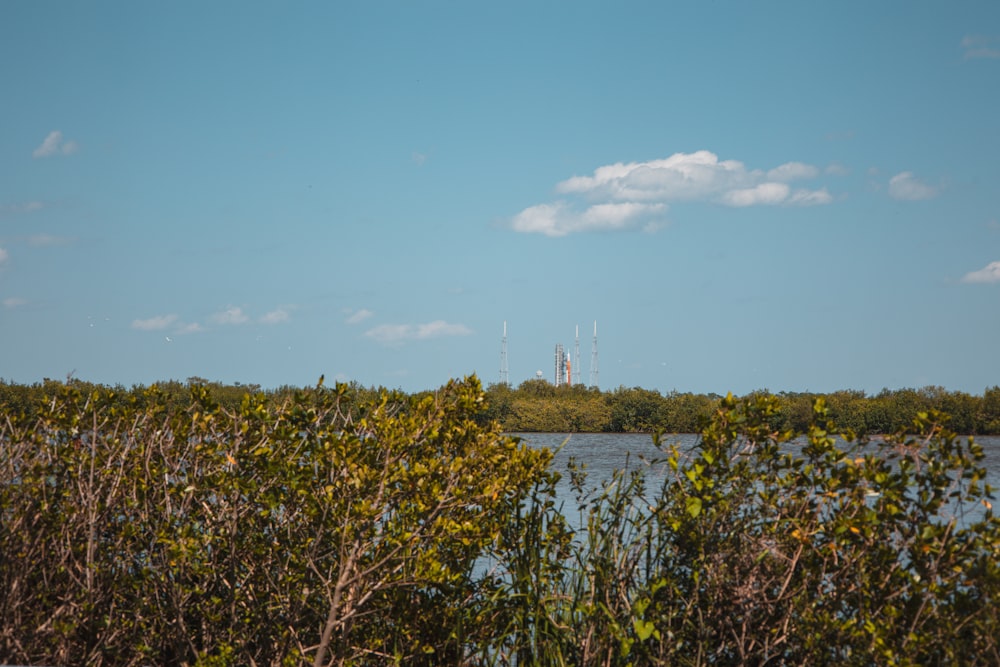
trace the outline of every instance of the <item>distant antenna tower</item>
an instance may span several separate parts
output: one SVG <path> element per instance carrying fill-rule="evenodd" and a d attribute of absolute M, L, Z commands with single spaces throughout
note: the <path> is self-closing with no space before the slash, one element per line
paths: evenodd
<path fill-rule="evenodd" d="M 555 364 L 554 383 L 557 388 L 564 383 L 565 373 L 565 355 L 563 346 L 561 343 L 555 345 L 555 356 L 554 354 Z"/>
<path fill-rule="evenodd" d="M 504 320 L 502 344 L 500 363 L 500 378 L 499 383 L 502 385 L 509 385 L 509 374 L 507 350 L 507 324 Z"/>
<path fill-rule="evenodd" d="M 576 360 L 574 372 L 573 384 L 579 385 L 581 382 L 581 378 L 582 366 L 580 352 L 579 327 L 580 326 L 576 325 L 576 330 L 574 354 L 573 358 Z"/>
<path fill-rule="evenodd" d="M 597 327 L 597 323 L 595 320 L 594 325 L 594 330 L 590 374 L 590 387 L 597 389 L 599 384 L 598 379 L 599 368 L 598 361 L 598 350 Z"/>

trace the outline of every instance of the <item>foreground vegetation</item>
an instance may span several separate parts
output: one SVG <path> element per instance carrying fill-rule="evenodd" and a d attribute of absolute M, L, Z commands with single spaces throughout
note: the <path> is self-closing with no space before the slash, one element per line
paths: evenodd
<path fill-rule="evenodd" d="M 28 405 L 3 403 L 0 436 L 0 662 L 31 664 L 182 665 L 470 664 L 475 665 L 999 664 L 1000 660 L 1000 523 L 993 516 L 980 445 L 953 435 L 944 414 L 930 409 L 912 413 L 907 427 L 873 443 L 835 424 L 830 400 L 814 400 L 805 429 L 789 429 L 788 403 L 765 394 L 714 400 L 696 448 L 685 452 L 661 442 L 665 475 L 625 470 L 594 488 L 581 469 L 570 472 L 576 499 L 558 503 L 550 454 L 506 436 L 476 378 L 415 397 L 342 385 L 270 394 L 243 391 L 237 402 L 218 400 L 218 388 L 192 381 L 182 395 L 156 387 L 121 391 L 75 383 L 46 383 Z"/>

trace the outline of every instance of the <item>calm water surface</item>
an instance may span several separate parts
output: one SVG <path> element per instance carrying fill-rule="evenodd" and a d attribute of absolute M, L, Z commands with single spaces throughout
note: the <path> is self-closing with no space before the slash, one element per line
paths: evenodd
<path fill-rule="evenodd" d="M 582 433 L 570 434 L 535 433 L 514 433 L 532 447 L 548 447 L 554 451 L 559 450 L 554 459 L 553 468 L 564 475 L 558 487 L 560 499 L 570 506 L 574 499 L 570 490 L 568 464 L 572 457 L 579 464 L 585 464 L 588 472 L 588 487 L 595 488 L 603 481 L 610 479 L 614 470 L 624 468 L 635 469 L 641 467 L 649 468 L 649 461 L 664 458 L 664 454 L 653 445 L 652 436 L 645 434 Z M 995 488 L 1000 488 L 1000 436 L 980 436 L 975 439 L 984 449 L 985 455 L 984 464 L 988 471 L 988 482 Z M 699 441 L 696 434 L 664 435 L 662 441 L 664 445 L 677 444 L 682 451 L 693 447 Z M 651 485 L 657 485 L 665 473 L 663 463 L 649 470 Z"/>

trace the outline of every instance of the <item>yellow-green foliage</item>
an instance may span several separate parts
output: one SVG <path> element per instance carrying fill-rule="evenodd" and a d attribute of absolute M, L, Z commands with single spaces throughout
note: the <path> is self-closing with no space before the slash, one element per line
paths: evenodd
<path fill-rule="evenodd" d="M 980 445 L 957 437 L 945 427 L 946 416 L 932 411 L 919 413 L 908 428 L 872 444 L 836 427 L 824 400 L 815 402 L 810 426 L 804 436 L 776 427 L 781 405 L 777 397 L 762 395 L 739 400 L 729 397 L 720 401 L 696 448 L 685 452 L 663 443 L 666 477 L 653 488 L 642 473 L 618 473 L 594 491 L 587 491 L 579 474 L 574 473 L 583 523 L 569 558 L 561 553 L 536 567 L 547 574 L 527 599 L 545 601 L 508 635 L 514 659 L 502 664 L 643 665 L 1000 665 L 1000 525 L 993 514 Z M 533 582 L 512 557 L 512 594 Z"/>
<path fill-rule="evenodd" d="M 299 391 L 278 405 L 259 394 L 246 394 L 236 409 L 221 408 L 207 387 L 195 384 L 186 409 L 172 409 L 156 387 L 125 399 L 110 390 L 59 386 L 31 419 L 7 414 L 0 436 L 0 661 L 30 664 L 191 664 L 364 663 L 388 661 L 390 656 L 433 663 L 454 661 L 468 640 L 489 630 L 466 626 L 487 592 L 472 574 L 478 559 L 494 543 L 529 490 L 545 478 L 550 453 L 528 448 L 473 420 L 484 399 L 477 380 L 451 383 L 435 394 L 412 400 L 385 392 L 353 416 L 343 408 L 347 386 Z"/>
<path fill-rule="evenodd" d="M 920 401 L 948 399 L 925 392 L 898 393 L 918 410 L 907 427 L 871 442 L 836 424 L 838 414 L 852 423 L 873 404 L 851 392 L 810 402 L 805 429 L 790 428 L 791 397 L 762 394 L 714 401 L 697 447 L 685 452 L 664 441 L 655 476 L 640 466 L 592 486 L 579 469 L 571 469 L 572 497 L 556 495 L 551 452 L 527 448 L 490 419 L 479 382 L 473 377 L 415 397 L 343 386 L 240 395 L 194 381 L 182 386 L 117 391 L 78 383 L 47 383 L 0 420 L 0 662 L 21 664 L 168 665 L 748 665 L 889 665 L 1000 664 L 1000 522 L 994 519 L 981 446 L 948 430 L 948 418 Z M 607 396 L 577 387 L 562 394 L 540 384 L 524 388 L 538 399 L 605 405 L 599 415 L 627 426 L 663 413 L 658 393 L 623 389 Z M 490 392 L 510 415 L 527 396 L 508 390 Z M 671 395 L 689 414 L 705 407 L 697 396 Z"/>

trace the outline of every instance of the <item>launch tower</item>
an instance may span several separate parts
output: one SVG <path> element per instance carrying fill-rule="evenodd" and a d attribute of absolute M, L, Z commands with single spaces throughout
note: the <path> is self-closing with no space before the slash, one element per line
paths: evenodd
<path fill-rule="evenodd" d="M 509 373 L 507 353 L 507 322 L 504 320 L 500 367 L 500 373 L 499 384 L 504 385 L 509 385 Z"/>
<path fill-rule="evenodd" d="M 567 359 L 563 346 L 561 343 L 555 345 L 555 352 L 554 359 L 555 363 L 554 384 L 557 388 L 563 384 L 566 383 Z"/>

